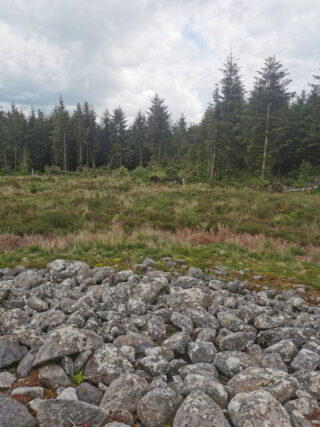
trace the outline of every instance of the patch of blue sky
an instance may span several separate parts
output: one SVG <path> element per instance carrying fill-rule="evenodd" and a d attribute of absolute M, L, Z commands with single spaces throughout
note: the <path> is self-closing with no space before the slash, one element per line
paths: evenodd
<path fill-rule="evenodd" d="M 184 38 L 193 42 L 199 49 L 203 50 L 207 50 L 209 49 L 206 42 L 205 41 L 202 37 L 202 36 L 193 31 L 192 27 L 189 23 L 184 29 L 182 34 Z"/>

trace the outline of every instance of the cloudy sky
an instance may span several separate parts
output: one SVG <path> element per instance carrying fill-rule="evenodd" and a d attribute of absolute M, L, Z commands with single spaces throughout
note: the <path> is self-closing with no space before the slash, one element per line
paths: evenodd
<path fill-rule="evenodd" d="M 231 50 L 239 62 L 246 87 L 250 91 L 256 70 L 261 68 L 265 57 L 275 54 L 291 73 L 292 89 L 299 91 L 307 86 L 314 74 L 320 71 L 320 0 L 94 0 L 0 0 L 0 106 L 14 101 L 24 109 L 32 105 L 48 110 L 62 93 L 66 104 L 72 106 L 78 101 L 88 100 L 100 112 L 106 108 L 111 110 L 121 104 L 130 120 L 140 107 L 145 112 L 155 91 L 165 99 L 174 119 L 184 113 L 188 121 L 199 121 L 216 82 L 222 77 L 219 69 Z"/>

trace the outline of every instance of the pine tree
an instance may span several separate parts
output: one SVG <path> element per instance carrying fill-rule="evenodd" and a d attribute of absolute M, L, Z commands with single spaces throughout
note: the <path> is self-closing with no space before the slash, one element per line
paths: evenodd
<path fill-rule="evenodd" d="M 223 76 L 220 82 L 219 108 L 220 114 L 219 118 L 220 136 L 225 162 L 224 168 L 228 171 L 232 168 L 243 168 L 244 162 L 244 153 L 243 123 L 244 107 L 245 103 L 244 98 L 245 90 L 240 75 L 240 69 L 232 54 L 230 54 L 226 61 L 222 70 Z"/>
<path fill-rule="evenodd" d="M 170 139 L 170 117 L 167 106 L 166 107 L 164 103 L 164 99 L 161 99 L 157 93 L 151 100 L 151 105 L 148 114 L 148 137 L 150 145 L 152 156 L 152 160 L 159 164 L 163 161 L 167 161 Z"/>
<path fill-rule="evenodd" d="M 146 165 L 149 159 L 150 155 L 147 145 L 148 133 L 147 121 L 145 115 L 140 111 L 139 111 L 130 130 L 132 145 L 133 157 L 133 161 L 132 168 L 137 166 L 142 167 Z"/>
<path fill-rule="evenodd" d="M 119 167 L 128 165 L 126 164 L 130 155 L 129 151 L 127 134 L 126 125 L 126 118 L 124 113 L 120 106 L 113 111 L 111 122 L 110 125 L 111 147 L 111 154 L 110 164 L 113 160 L 117 160 Z"/>
<path fill-rule="evenodd" d="M 282 152 L 285 148 L 284 144 L 288 135 L 288 121 L 289 103 L 294 95 L 287 90 L 291 80 L 286 78 L 289 74 L 275 56 L 267 58 L 262 69 L 258 71 L 258 75 L 255 79 L 255 84 L 249 100 L 250 130 L 250 138 L 248 150 L 248 166 L 250 170 L 256 170 L 260 167 L 262 179 L 264 178 L 266 168 L 271 172 L 279 172 L 282 160 L 281 156 Z"/>
<path fill-rule="evenodd" d="M 52 146 L 53 159 L 54 165 L 62 167 L 65 172 L 68 168 L 68 134 L 67 136 L 68 129 L 69 115 L 64 105 L 63 99 L 60 95 L 58 106 L 55 106 L 52 112 L 51 117 L 52 129 L 50 134 L 50 138 Z"/>

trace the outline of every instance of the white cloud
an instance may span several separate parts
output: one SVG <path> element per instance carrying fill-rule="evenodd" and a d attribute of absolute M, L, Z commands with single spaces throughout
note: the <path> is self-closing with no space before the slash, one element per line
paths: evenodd
<path fill-rule="evenodd" d="M 311 76 L 319 70 L 320 64 L 319 44 L 320 40 L 319 30 L 320 4 L 318 0 L 271 0 L 264 2 L 253 0 L 50 0 L 0 0 L 0 103 L 4 104 L 14 99 L 19 105 L 46 107 L 54 105 L 61 92 L 67 104 L 73 105 L 78 101 L 87 100 L 101 111 L 106 108 L 112 109 L 121 105 L 131 120 L 139 109 L 146 110 L 155 91 L 165 98 L 174 119 L 183 112 L 189 121 L 199 121 L 216 82 L 222 77 L 219 69 L 232 49 L 235 57 L 239 58 L 246 87 L 250 90 L 256 70 L 261 67 L 265 58 L 275 53 L 278 58 L 291 73 L 293 91 L 306 88 Z"/>

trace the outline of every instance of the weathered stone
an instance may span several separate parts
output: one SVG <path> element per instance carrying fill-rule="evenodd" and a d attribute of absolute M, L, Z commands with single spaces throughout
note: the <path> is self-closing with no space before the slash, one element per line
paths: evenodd
<path fill-rule="evenodd" d="M 222 410 L 207 394 L 197 390 L 189 394 L 183 402 L 176 413 L 173 422 L 173 427 L 230 427 L 230 425 L 226 419 Z"/>
<path fill-rule="evenodd" d="M 239 393 L 231 400 L 228 406 L 228 411 L 232 421 L 236 427 L 243 427 L 251 425 L 253 426 L 270 427 L 292 427 L 291 419 L 289 415 L 280 403 L 268 392 L 264 390 L 259 390 L 249 393 Z"/>
<path fill-rule="evenodd" d="M 279 353 L 265 353 L 262 358 L 261 363 L 262 368 L 266 368 L 278 370 L 286 372 L 288 371 L 287 367 Z"/>
<path fill-rule="evenodd" d="M 252 367 L 244 370 L 231 378 L 228 384 L 232 397 L 238 393 L 255 391 L 259 388 L 262 388 L 272 394 L 278 401 L 283 402 L 287 401 L 293 397 L 299 386 L 298 381 L 287 373 L 282 371 L 263 368 L 258 368 Z"/>
<path fill-rule="evenodd" d="M 78 397 L 77 394 L 76 389 L 72 387 L 69 387 L 67 388 L 61 392 L 61 393 L 57 398 L 57 400 L 69 400 L 78 401 Z"/>
<path fill-rule="evenodd" d="M 39 369 L 39 378 L 41 383 L 49 388 L 56 388 L 60 386 L 67 387 L 70 383 L 70 382 L 64 370 L 60 366 L 52 364 L 51 364 L 44 366 Z"/>
<path fill-rule="evenodd" d="M 320 372 L 318 371 L 311 371 L 309 372 L 299 371 L 294 374 L 294 377 L 298 380 L 300 389 L 303 389 L 315 398 L 320 400 Z"/>
<path fill-rule="evenodd" d="M 48 304 L 44 301 L 36 296 L 30 296 L 27 301 L 27 305 L 32 309 L 38 312 L 42 312 L 48 310 Z"/>
<path fill-rule="evenodd" d="M 268 347 L 277 343 L 283 340 L 289 340 L 293 341 L 296 346 L 300 346 L 304 344 L 314 333 L 314 331 L 308 328 L 280 327 L 282 328 L 277 328 L 265 330 L 261 331 L 258 335 L 257 340 L 258 344 Z"/>
<path fill-rule="evenodd" d="M 24 377 L 28 375 L 31 371 L 33 366 L 34 360 L 38 350 L 39 349 L 35 348 L 33 349 L 32 349 L 24 355 L 24 356 L 20 361 L 17 368 L 17 375 L 20 377 Z"/>
<path fill-rule="evenodd" d="M 127 304 L 127 313 L 130 315 L 135 315 L 140 316 L 146 314 L 147 310 L 147 306 L 145 303 L 145 302 L 140 299 L 132 298 L 130 298 Z"/>
<path fill-rule="evenodd" d="M 259 363 L 256 358 L 251 355 L 247 353 L 234 351 L 227 351 L 225 352 L 217 353 L 214 363 L 217 368 L 225 375 L 229 377 L 232 377 L 237 374 L 241 371 L 250 367 L 258 367 Z"/>
<path fill-rule="evenodd" d="M 65 326 L 67 327 L 62 327 L 51 332 L 45 342 L 40 348 L 34 361 L 34 366 L 37 366 L 46 362 L 58 359 L 68 355 L 71 355 L 90 350 L 91 351 L 102 346 L 103 342 L 102 338 L 93 332 L 88 330 L 80 330 L 72 326 Z"/>
<path fill-rule="evenodd" d="M 86 365 L 85 364 L 84 374 L 88 380 L 92 382 L 97 384 L 101 382 L 108 385 L 121 374 L 133 372 L 133 368 L 131 363 L 130 363 L 116 346 L 112 344 L 104 344 L 104 346 L 95 352 Z"/>
<path fill-rule="evenodd" d="M 130 333 L 126 335 L 122 335 L 118 337 L 114 340 L 114 344 L 119 347 L 124 346 L 124 345 L 133 347 L 138 354 L 144 353 L 146 349 L 154 346 L 154 343 L 152 339 L 146 335 L 138 333 L 130 332 Z"/>
<path fill-rule="evenodd" d="M 204 376 L 196 374 L 188 374 L 184 380 L 184 394 L 188 394 L 194 391 L 199 390 L 205 393 L 209 396 L 221 407 L 225 407 L 228 401 L 228 394 L 225 388 L 219 381 L 219 380 L 212 376 L 213 377 Z"/>
<path fill-rule="evenodd" d="M 214 362 L 215 356 L 217 351 L 216 350 L 215 345 L 210 342 L 203 342 L 199 341 L 197 342 L 190 342 L 188 345 L 188 355 L 192 363 L 209 363 Z"/>
<path fill-rule="evenodd" d="M 196 364 L 191 364 L 180 367 L 178 371 L 182 378 L 184 378 L 188 375 L 190 374 L 194 374 L 209 377 L 207 378 L 215 377 L 213 378 L 218 378 L 219 374 L 216 368 L 213 364 L 209 363 L 194 363 Z"/>
<path fill-rule="evenodd" d="M 211 304 L 211 299 L 209 295 L 201 290 L 197 288 L 187 289 L 173 292 L 170 296 L 168 302 L 169 306 L 174 309 L 181 310 L 191 307 L 195 307 L 199 306 L 204 308 L 208 308 Z"/>
<path fill-rule="evenodd" d="M 152 316 L 149 320 L 147 324 L 147 328 L 146 331 L 151 338 L 158 341 L 164 339 L 166 336 L 166 328 L 165 323 L 162 317 L 160 316 Z"/>
<path fill-rule="evenodd" d="M 19 342 L 16 338 L 9 336 L 0 337 L 0 368 L 4 368 L 9 366 L 16 362 L 21 360 L 26 353 L 27 349 L 19 344 Z"/>
<path fill-rule="evenodd" d="M 281 340 L 281 341 L 274 344 L 268 347 L 264 350 L 264 354 L 271 353 L 279 353 L 284 361 L 285 362 L 291 362 L 292 359 L 297 355 L 298 351 L 298 349 L 292 340 Z"/>
<path fill-rule="evenodd" d="M 44 400 L 37 405 L 36 412 L 37 419 L 39 423 L 39 427 L 69 427 L 70 425 L 82 425 L 86 424 L 96 425 L 100 425 L 106 421 L 107 415 L 102 409 L 84 402 L 71 400 L 55 400 Z"/>
<path fill-rule="evenodd" d="M 162 427 L 167 424 L 171 424 L 177 410 L 182 400 L 180 396 L 170 388 L 155 388 L 147 393 L 139 400 L 137 408 L 137 414 L 141 422 L 147 427 Z"/>
<path fill-rule="evenodd" d="M 252 332 L 237 332 L 232 334 L 231 334 L 224 337 L 220 340 L 220 347 L 221 351 L 234 350 L 239 351 L 243 351 L 247 350 L 248 347 L 254 343 L 256 337 L 256 333 Z"/>
<path fill-rule="evenodd" d="M 196 341 L 206 341 L 214 343 L 217 335 L 217 330 L 212 328 L 201 328 L 197 336 Z"/>
<path fill-rule="evenodd" d="M 167 373 L 169 369 L 169 364 L 168 360 L 161 356 L 155 355 L 151 355 L 153 356 L 149 356 L 139 359 L 138 362 L 138 366 L 143 369 L 150 373 L 153 376 L 159 375 L 163 375 Z"/>
<path fill-rule="evenodd" d="M 12 384 L 16 381 L 16 377 L 8 372 L 0 372 L 0 389 L 5 389 L 10 388 Z"/>
<path fill-rule="evenodd" d="M 320 364 L 320 356 L 316 353 L 308 349 L 304 348 L 303 348 L 292 361 L 291 363 L 291 367 L 295 370 L 312 371 L 316 370 Z"/>
<path fill-rule="evenodd" d="M 132 413 L 136 412 L 137 404 L 141 397 L 143 392 L 148 388 L 148 382 L 144 379 L 134 374 L 125 374 L 120 376 L 112 382 L 107 389 L 100 403 L 100 407 L 104 409 L 105 411 L 110 412 L 120 409 L 125 409 Z"/>
<path fill-rule="evenodd" d="M 36 427 L 37 423 L 35 419 L 26 408 L 23 404 L 10 397 L 0 394 L 0 427 Z"/>
<path fill-rule="evenodd" d="M 227 311 L 222 311 L 218 313 L 217 314 L 217 318 L 222 328 L 225 328 L 231 331 L 236 332 L 244 330 L 247 326 L 245 322 L 241 319 L 237 317 L 235 313 Z"/>
<path fill-rule="evenodd" d="M 14 389 L 11 393 L 11 397 L 18 397 L 22 396 L 27 400 L 36 399 L 34 398 L 39 398 L 43 399 L 44 391 L 43 387 L 37 387 L 39 386 L 35 387 L 19 387 Z"/>
<path fill-rule="evenodd" d="M 98 405 L 100 402 L 103 396 L 103 392 L 96 387 L 89 383 L 85 382 L 81 384 L 76 388 L 76 389 L 79 400 L 84 401 L 90 404 L 94 405 Z"/>
<path fill-rule="evenodd" d="M 185 332 L 177 332 L 165 340 L 162 344 L 163 347 L 167 347 L 174 351 L 176 355 L 185 355 L 187 351 L 187 347 L 191 340 L 190 336 Z"/>
<path fill-rule="evenodd" d="M 39 275 L 36 271 L 31 270 L 27 270 L 22 272 L 16 277 L 15 282 L 15 286 L 19 288 L 21 288 L 27 291 L 35 287 L 39 286 L 42 281 L 43 281 L 43 277 Z"/>
<path fill-rule="evenodd" d="M 187 332 L 189 335 L 193 331 L 194 327 L 193 323 L 190 317 L 184 314 L 177 312 L 173 312 L 171 316 L 171 320 L 172 324 L 176 326 L 183 331 Z"/>

